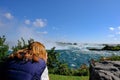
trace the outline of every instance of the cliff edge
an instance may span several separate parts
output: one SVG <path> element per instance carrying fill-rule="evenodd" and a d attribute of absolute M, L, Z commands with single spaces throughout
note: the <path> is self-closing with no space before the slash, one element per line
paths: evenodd
<path fill-rule="evenodd" d="M 120 80 L 120 61 L 109 61 L 95 62 L 91 61 L 90 64 L 90 76 L 89 80 Z"/>

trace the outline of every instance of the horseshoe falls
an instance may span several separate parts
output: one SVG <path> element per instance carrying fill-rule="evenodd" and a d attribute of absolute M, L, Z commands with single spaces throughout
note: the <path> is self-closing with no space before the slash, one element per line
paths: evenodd
<path fill-rule="evenodd" d="M 89 61 L 92 59 L 98 59 L 103 56 L 107 56 L 106 57 L 114 55 L 119 55 L 120 57 L 120 51 L 91 51 L 87 49 L 89 48 L 93 48 L 100 49 L 104 47 L 102 44 L 81 44 L 73 45 L 69 44 L 71 45 L 67 44 L 62 44 L 58 46 L 55 48 L 59 48 L 55 50 L 60 53 L 60 60 L 64 60 L 67 64 L 68 62 L 68 66 L 72 68 L 78 68 L 83 64 L 85 64 L 89 66 Z"/>

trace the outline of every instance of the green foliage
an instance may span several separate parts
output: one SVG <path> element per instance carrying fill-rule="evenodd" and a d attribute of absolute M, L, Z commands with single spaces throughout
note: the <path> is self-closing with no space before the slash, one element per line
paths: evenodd
<path fill-rule="evenodd" d="M 0 35 L 0 61 L 1 61 L 8 55 L 8 51 L 9 47 L 7 44 L 5 44 L 6 39 L 4 35 L 1 37 Z"/>
<path fill-rule="evenodd" d="M 112 62 L 113 60 L 116 61 L 120 61 L 120 56 L 115 56 L 111 58 Z"/>
<path fill-rule="evenodd" d="M 120 61 L 120 56 L 118 56 L 114 54 L 111 56 L 107 57 L 101 56 L 101 57 L 98 61 L 98 62 L 103 61 L 108 61 L 106 60 L 113 61 Z"/>
<path fill-rule="evenodd" d="M 47 61 L 48 68 L 50 73 L 55 73 L 56 69 L 58 66 L 60 62 L 58 59 L 59 55 L 59 53 L 55 52 L 55 48 L 54 46 L 51 50 L 47 50 L 48 54 L 48 63 Z"/>
<path fill-rule="evenodd" d="M 119 51 L 120 49 L 120 45 L 113 46 L 105 45 L 105 47 L 101 50 L 108 50 L 115 51 Z"/>
<path fill-rule="evenodd" d="M 67 64 L 65 63 L 60 63 L 57 68 L 56 73 L 56 74 L 65 75 L 72 75 L 70 73 L 70 69 L 69 69 Z"/>
<path fill-rule="evenodd" d="M 111 61 L 120 61 L 120 56 L 112 55 L 113 56 L 109 57 Z"/>
<path fill-rule="evenodd" d="M 22 49 L 27 48 L 30 43 L 34 42 L 34 39 L 32 39 L 28 40 L 28 42 L 27 44 L 23 38 L 22 37 L 20 41 L 19 39 L 17 45 L 12 47 L 13 52 L 17 52 L 15 51 Z"/>
<path fill-rule="evenodd" d="M 85 64 L 83 64 L 79 67 L 81 68 L 75 69 L 71 69 L 73 73 L 71 74 L 74 76 L 88 76 L 89 74 L 89 67 Z"/>

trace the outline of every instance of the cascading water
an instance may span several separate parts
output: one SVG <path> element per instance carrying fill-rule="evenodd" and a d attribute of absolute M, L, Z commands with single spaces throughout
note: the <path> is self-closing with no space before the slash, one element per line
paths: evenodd
<path fill-rule="evenodd" d="M 75 45 L 65 45 L 65 50 L 63 46 L 63 49 L 55 50 L 60 53 L 60 59 L 66 61 L 64 62 L 68 63 L 69 67 L 74 68 L 78 68 L 81 66 L 79 65 L 85 64 L 89 65 L 90 58 L 91 59 L 98 59 L 103 56 L 119 55 L 120 55 L 120 51 L 91 51 L 87 49 L 90 48 L 95 48 L 100 49 L 104 47 L 103 45 L 97 44 L 79 44 Z"/>

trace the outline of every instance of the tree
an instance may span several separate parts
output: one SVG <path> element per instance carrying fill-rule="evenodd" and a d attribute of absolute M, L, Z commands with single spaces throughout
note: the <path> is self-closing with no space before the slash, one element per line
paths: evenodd
<path fill-rule="evenodd" d="M 22 37 L 20 41 L 19 39 L 17 45 L 12 47 L 13 52 L 17 52 L 15 51 L 22 49 L 27 48 L 30 43 L 34 42 L 34 39 L 32 39 L 28 40 L 28 42 L 27 44 L 23 38 Z"/>
<path fill-rule="evenodd" d="M 56 50 L 55 52 L 55 47 L 51 48 L 53 49 L 47 51 L 48 53 L 48 59 L 47 66 L 48 64 L 49 73 L 63 75 L 71 75 L 70 71 L 71 71 L 69 68 L 67 63 L 63 60 L 59 60 L 59 56 L 60 56 L 58 52 Z"/>
<path fill-rule="evenodd" d="M 64 63 L 61 63 L 57 66 L 59 67 L 55 69 L 58 69 L 56 70 L 56 74 L 63 75 L 71 75 L 70 70 L 68 67 L 68 64 Z"/>
<path fill-rule="evenodd" d="M 8 55 L 8 51 L 9 47 L 7 44 L 5 44 L 6 39 L 4 35 L 1 37 L 0 35 L 0 61 L 1 61 Z"/>
<path fill-rule="evenodd" d="M 47 61 L 48 68 L 50 73 L 54 73 L 55 72 L 55 68 L 58 66 L 59 62 L 58 58 L 59 56 L 59 52 L 58 54 L 55 50 L 55 48 L 54 46 L 51 50 L 47 50 L 48 54 L 48 63 Z"/>

